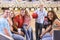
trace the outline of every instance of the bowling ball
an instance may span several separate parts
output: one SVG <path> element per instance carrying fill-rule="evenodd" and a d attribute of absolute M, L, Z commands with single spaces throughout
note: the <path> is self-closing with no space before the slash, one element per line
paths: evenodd
<path fill-rule="evenodd" d="M 33 13 L 32 16 L 32 17 L 36 19 L 37 17 L 38 19 L 38 14 L 37 13 Z"/>

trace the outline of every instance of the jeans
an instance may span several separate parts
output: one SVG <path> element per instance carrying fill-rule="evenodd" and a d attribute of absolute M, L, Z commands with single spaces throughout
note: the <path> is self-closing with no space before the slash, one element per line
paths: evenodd
<path fill-rule="evenodd" d="M 16 40 L 24 40 L 24 37 L 20 35 L 16 34 L 12 34 L 13 39 Z"/>
<path fill-rule="evenodd" d="M 42 40 L 52 40 L 52 35 L 51 37 L 50 33 L 46 33 L 42 38 Z"/>
<path fill-rule="evenodd" d="M 25 32 L 26 36 L 26 40 L 33 40 L 33 35 L 32 28 L 30 26 L 28 30 L 26 30 L 26 26 L 24 24 L 23 28 Z"/>
<path fill-rule="evenodd" d="M 40 36 L 42 32 L 43 24 L 44 23 L 37 23 L 36 21 L 35 26 L 36 36 L 36 40 L 40 40 Z"/>
<path fill-rule="evenodd" d="M 33 32 L 31 26 L 27 31 L 27 32 L 29 36 L 30 40 L 33 40 Z"/>

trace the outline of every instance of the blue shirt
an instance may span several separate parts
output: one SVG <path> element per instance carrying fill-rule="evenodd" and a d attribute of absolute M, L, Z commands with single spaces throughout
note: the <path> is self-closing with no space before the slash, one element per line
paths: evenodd
<path fill-rule="evenodd" d="M 41 11 L 38 9 L 34 12 L 38 14 L 38 18 L 36 20 L 37 23 L 43 23 L 44 21 L 44 17 L 47 16 L 47 12 L 43 9 L 43 11 Z"/>
<path fill-rule="evenodd" d="M 0 18 L 0 33 L 4 35 L 5 35 L 4 30 L 5 27 L 8 31 L 11 37 L 12 35 L 9 24 L 7 20 L 8 19 L 2 18 Z"/>

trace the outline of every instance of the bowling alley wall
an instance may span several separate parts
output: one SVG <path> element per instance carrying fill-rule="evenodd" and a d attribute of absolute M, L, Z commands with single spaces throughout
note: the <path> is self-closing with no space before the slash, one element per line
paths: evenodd
<path fill-rule="evenodd" d="M 44 4 L 44 8 L 46 11 L 53 10 L 54 10 L 59 18 L 60 18 L 60 2 L 59 1 L 55 2 L 57 1 L 53 2 L 55 1 L 36 1 L 32 2 L 22 1 L 23 2 L 17 1 L 19 2 L 15 1 L 4 1 L 6 2 L 0 1 L 0 16 L 1 16 L 3 12 L 3 8 L 8 8 L 10 10 L 14 10 L 14 11 L 19 13 L 21 11 L 19 10 L 23 8 L 26 9 L 28 11 L 31 16 L 33 12 L 37 9 L 38 9 L 40 4 L 43 3 Z M 35 31 L 34 27 L 35 25 L 35 24 L 34 20 L 36 19 L 33 19 L 31 21 L 31 25 Z M 32 26 L 32 24 L 33 24 L 33 25 Z"/>
<path fill-rule="evenodd" d="M 58 1 L 37 1 L 31 2 L 23 1 L 19 2 L 21 1 L 0 1 L 0 16 L 2 11 L 3 11 L 2 8 L 8 8 L 9 10 L 13 10 L 18 11 L 22 8 L 24 8 L 30 12 L 34 12 L 37 8 L 38 9 L 40 4 L 43 3 L 44 5 L 44 7 L 46 11 L 53 10 L 56 12 L 58 13 L 56 14 L 60 14 L 59 12 L 60 10 L 60 2 Z"/>

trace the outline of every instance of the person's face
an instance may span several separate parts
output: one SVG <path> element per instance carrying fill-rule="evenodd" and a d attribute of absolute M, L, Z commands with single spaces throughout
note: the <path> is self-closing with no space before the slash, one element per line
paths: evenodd
<path fill-rule="evenodd" d="M 10 16 L 11 18 L 14 17 L 14 12 L 11 11 Z"/>
<path fill-rule="evenodd" d="M 53 20 L 53 15 L 50 11 L 48 14 L 48 16 L 49 20 Z"/>
<path fill-rule="evenodd" d="M 5 10 L 4 12 L 4 16 L 7 18 L 9 16 L 10 12 L 9 10 Z"/>
<path fill-rule="evenodd" d="M 43 8 L 43 5 L 40 5 L 40 10 L 43 10 L 44 6 Z"/>
<path fill-rule="evenodd" d="M 25 10 L 21 10 L 20 13 L 23 17 L 25 14 Z"/>

